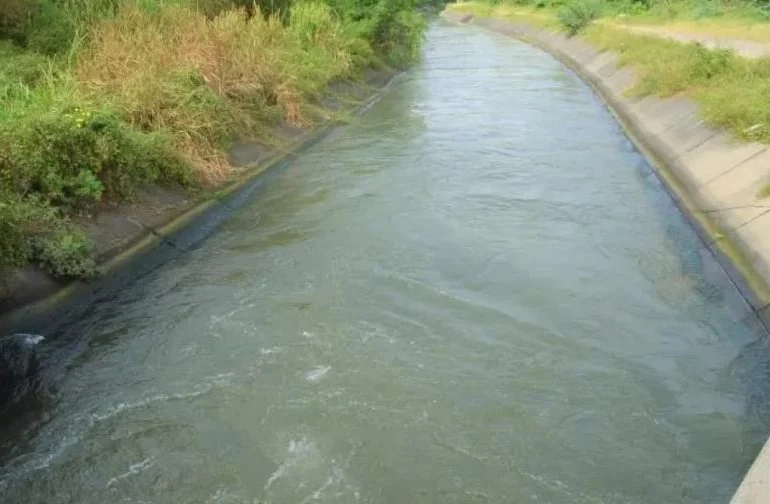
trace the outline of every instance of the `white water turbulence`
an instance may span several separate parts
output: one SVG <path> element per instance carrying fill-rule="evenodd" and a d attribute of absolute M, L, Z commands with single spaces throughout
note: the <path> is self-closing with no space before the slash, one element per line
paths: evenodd
<path fill-rule="evenodd" d="M 3 504 L 205 503 L 220 504 L 401 504 L 405 503 L 702 504 L 727 502 L 768 433 L 770 368 L 763 330 L 712 257 L 704 249 L 650 169 L 588 87 L 553 58 L 530 46 L 469 27 L 434 22 L 428 34 L 421 64 L 401 77 L 365 115 L 308 149 L 205 242 L 133 283 L 96 301 L 85 314 L 36 346 L 56 345 L 68 358 L 52 353 L 45 361 L 63 363 L 51 395 L 13 416 L 0 417 L 0 495 Z"/>

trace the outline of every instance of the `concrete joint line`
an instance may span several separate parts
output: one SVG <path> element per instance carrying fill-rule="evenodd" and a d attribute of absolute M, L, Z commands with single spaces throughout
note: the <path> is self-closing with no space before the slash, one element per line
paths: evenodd
<path fill-rule="evenodd" d="M 770 212 L 770 208 L 768 208 L 768 209 L 755 216 L 743 223 L 736 227 L 734 231 L 737 231 L 746 225 L 747 225 Z"/>
<path fill-rule="evenodd" d="M 679 161 L 681 157 L 688 154 L 699 147 L 703 145 L 718 135 L 721 132 L 715 131 L 705 139 L 699 142 L 686 150 L 680 154 L 677 155 L 674 159 Z M 663 131 L 669 128 L 665 128 Z"/>
<path fill-rule="evenodd" d="M 696 188 L 700 189 L 708 185 L 712 182 L 727 174 L 736 168 L 744 164 L 758 156 L 764 154 L 767 150 L 767 146 L 755 153 L 750 155 L 730 168 L 723 172 L 713 177 L 701 185 Z"/>
<path fill-rule="evenodd" d="M 731 235 L 735 234 L 738 230 L 770 212 L 770 206 L 758 206 L 761 207 L 765 207 L 768 209 L 755 216 L 726 233 L 726 234 Z M 720 209 L 704 210 L 698 211 L 703 213 L 725 211 L 746 208 L 754 207 L 756 205 L 744 205 L 746 206 L 728 207 L 730 208 Z M 725 237 L 723 236 L 712 238 L 707 244 L 708 247 L 714 246 Z"/>

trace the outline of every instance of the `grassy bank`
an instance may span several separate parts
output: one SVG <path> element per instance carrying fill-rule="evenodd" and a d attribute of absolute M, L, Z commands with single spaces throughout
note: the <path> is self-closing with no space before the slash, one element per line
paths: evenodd
<path fill-rule="evenodd" d="M 4 0 L 0 22 L 0 274 L 34 263 L 58 277 L 86 277 L 96 273 L 89 242 L 73 222 L 74 218 L 96 212 L 104 205 L 131 199 L 142 186 L 157 184 L 181 185 L 193 191 L 221 184 L 233 174 L 224 151 L 234 138 L 269 141 L 269 129 L 282 124 L 306 128 L 328 117 L 319 102 L 331 82 L 359 78 L 368 67 L 405 67 L 417 58 L 425 24 L 416 0 L 268 0 L 260 2 L 241 0 Z"/>
<path fill-rule="evenodd" d="M 610 25 L 636 25 L 662 27 L 684 33 L 696 33 L 764 42 L 770 42 L 770 3 L 762 0 L 676 0 L 672 1 L 648 0 L 480 0 L 471 2 L 462 2 L 451 5 L 452 9 L 503 18 L 535 21 L 541 24 L 560 24 L 560 18 L 570 22 L 580 23 L 594 21 Z"/>
<path fill-rule="evenodd" d="M 599 48 L 620 54 L 620 64 L 633 67 L 639 76 L 638 82 L 629 92 L 638 96 L 653 95 L 664 97 L 680 94 L 688 96 L 698 104 L 705 120 L 712 126 L 725 129 L 739 139 L 770 143 L 770 69 L 770 59 L 746 59 L 726 50 L 709 50 L 696 43 L 685 44 L 657 36 L 634 33 L 608 20 L 618 12 L 625 9 L 632 13 L 626 19 L 654 19 L 664 9 L 661 5 L 651 3 L 647 9 L 636 3 L 631 4 L 607 2 L 588 4 L 582 1 L 564 3 L 560 8 L 553 5 L 528 5 L 517 3 L 502 3 L 472 2 L 452 5 L 452 9 L 516 21 L 533 22 L 583 37 Z M 759 21 L 760 7 L 753 4 L 741 4 L 733 10 L 770 31 L 770 22 Z M 701 3 L 683 3 L 676 8 L 677 4 L 665 4 L 678 16 L 694 15 Z"/>
<path fill-rule="evenodd" d="M 596 25 L 586 29 L 584 37 L 600 48 L 614 51 L 620 55 L 620 63 L 634 67 L 639 73 L 638 83 L 629 91 L 637 95 L 654 95 L 666 97 L 681 93 L 691 98 L 698 104 L 704 119 L 711 125 L 731 132 L 739 139 L 770 143 L 770 103 L 767 99 L 770 94 L 770 59 L 751 60 L 739 57 L 727 50 L 709 50 L 698 44 L 684 44 L 652 36 L 634 35 L 622 30 Z"/>

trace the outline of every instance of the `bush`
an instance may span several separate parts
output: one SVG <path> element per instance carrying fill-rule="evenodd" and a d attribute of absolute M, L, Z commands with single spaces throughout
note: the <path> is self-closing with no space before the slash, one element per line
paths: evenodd
<path fill-rule="evenodd" d="M 0 273 L 31 264 L 37 264 L 57 278 L 90 277 L 95 273 L 96 269 L 87 240 L 83 234 L 75 229 L 70 222 L 61 216 L 59 212 L 36 196 L 24 196 L 0 189 L 0 234 L 3 238 L 0 242 Z"/>
<path fill-rule="evenodd" d="M 156 133 L 139 133 L 123 123 L 113 114 L 106 111 L 74 108 L 63 113 L 54 112 L 42 117 L 33 117 L 0 131 L 0 139 L 7 147 L 0 155 L 0 180 L 4 186 L 23 194 L 35 194 L 47 203 L 73 209 L 83 208 L 100 201 L 103 195 L 113 199 L 129 199 L 138 185 L 163 181 L 188 182 L 188 172 L 181 160 L 171 153 L 171 148 L 162 136 Z"/>
<path fill-rule="evenodd" d="M 32 262 L 36 262 L 44 269 L 57 278 L 91 278 L 96 274 L 97 270 L 96 264 L 93 258 L 90 244 L 86 236 L 79 230 L 70 227 L 63 229 L 58 229 L 40 239 L 36 248 L 36 256 L 31 258 Z"/>
<path fill-rule="evenodd" d="M 590 1 L 576 0 L 558 9 L 557 16 L 558 23 L 565 29 L 569 36 L 573 36 L 589 25 L 592 21 L 599 17 L 599 5 Z"/>
<path fill-rule="evenodd" d="M 290 11 L 290 28 L 294 34 L 296 34 L 305 49 L 311 49 L 320 44 L 335 43 L 339 33 L 340 27 L 339 20 L 328 5 L 318 2 L 304 2 L 293 5 Z"/>

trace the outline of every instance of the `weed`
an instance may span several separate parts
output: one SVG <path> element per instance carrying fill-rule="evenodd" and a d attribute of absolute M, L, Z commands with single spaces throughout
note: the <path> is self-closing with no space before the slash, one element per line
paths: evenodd
<path fill-rule="evenodd" d="M 598 4 L 584 0 L 575 0 L 559 8 L 557 14 L 557 18 L 559 23 L 569 36 L 574 36 L 589 25 L 592 21 L 599 17 L 599 8 Z"/>

